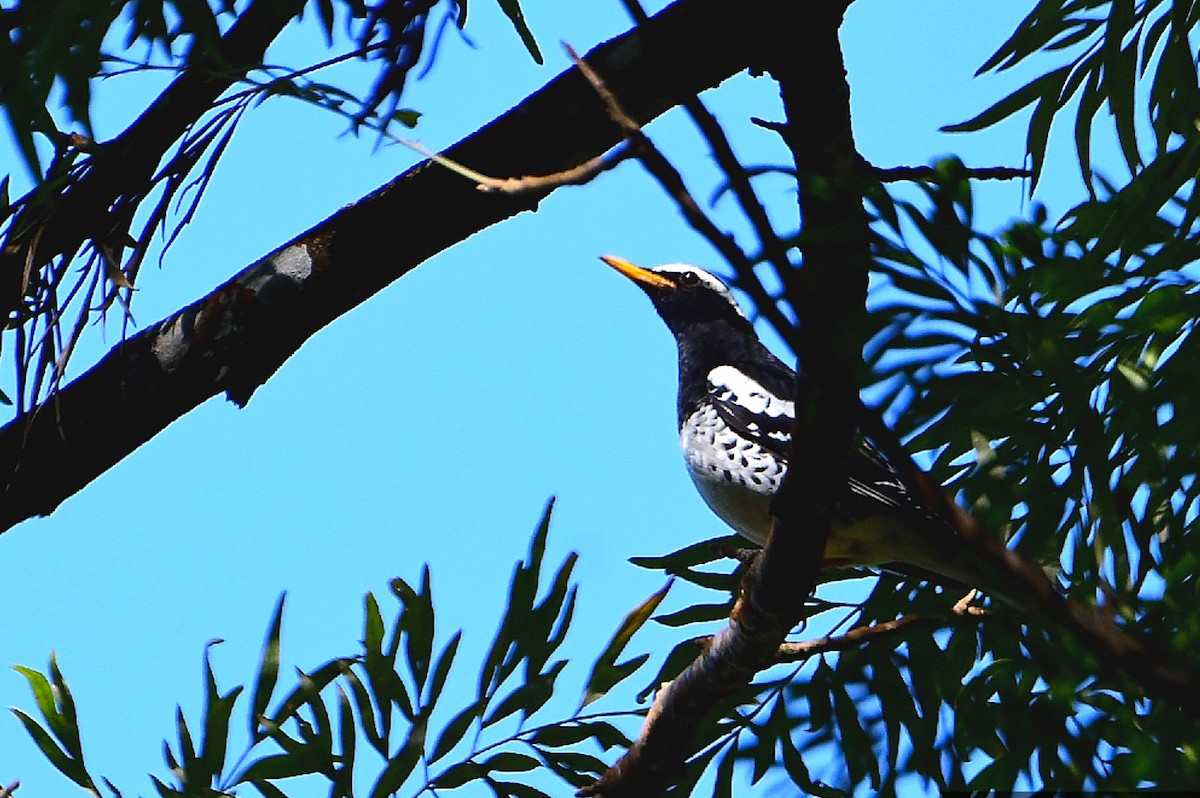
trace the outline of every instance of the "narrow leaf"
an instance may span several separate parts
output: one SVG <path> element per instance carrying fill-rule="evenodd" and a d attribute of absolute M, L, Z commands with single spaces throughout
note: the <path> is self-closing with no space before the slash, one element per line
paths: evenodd
<path fill-rule="evenodd" d="M 632 672 L 616 665 L 616 661 L 632 637 L 647 621 L 665 598 L 674 580 L 668 580 L 665 585 L 628 613 L 600 655 L 594 663 L 586 684 L 581 708 L 600 698 L 620 681 Z"/>
<path fill-rule="evenodd" d="M 277 601 L 262 652 L 257 678 L 253 689 L 249 727 L 251 739 L 259 739 L 258 719 L 265 716 L 277 681 L 280 662 L 280 641 L 282 617 L 286 593 L 281 593 Z"/>

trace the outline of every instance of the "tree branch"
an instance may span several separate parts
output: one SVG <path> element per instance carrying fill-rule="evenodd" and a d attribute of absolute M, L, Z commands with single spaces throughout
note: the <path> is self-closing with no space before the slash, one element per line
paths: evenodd
<path fill-rule="evenodd" d="M 433 255 L 495 223 L 537 205 L 541 193 L 514 197 L 481 193 L 460 177 L 425 161 L 242 271 L 204 298 L 115 347 L 98 364 L 59 391 L 52 401 L 0 428 L 0 531 L 32 516 L 45 514 L 180 416 L 220 391 L 240 405 L 311 335 Z M 671 31 L 671 48 L 645 49 L 640 31 L 630 31 L 591 51 L 588 61 L 601 67 L 633 117 L 643 123 L 749 65 L 756 43 L 755 14 L 732 14 L 725 0 L 681 0 L 653 17 L 652 26 Z M 595 157 L 620 142 L 621 135 L 578 72 L 570 69 L 510 111 L 447 151 L 450 158 L 496 176 L 557 173 Z M 782 0 L 772 0 L 766 5 L 784 7 Z"/>
<path fill-rule="evenodd" d="M 759 40 L 759 64 L 779 82 L 789 122 L 782 131 L 798 165 L 803 231 L 800 246 L 805 265 L 799 274 L 789 269 L 780 275 L 804 328 L 800 346 L 813 356 L 804 360 L 815 384 L 807 396 L 798 397 L 789 469 L 772 505 L 773 525 L 765 550 L 748 571 L 729 623 L 714 637 L 711 646 L 655 699 L 662 711 L 650 713 L 637 741 L 596 783 L 580 791 L 580 796 L 657 796 L 678 777 L 687 758 L 695 751 L 696 731 L 759 671 L 773 663 L 786 634 L 803 618 L 805 601 L 816 585 L 835 500 L 845 487 L 845 467 L 856 434 L 857 378 L 861 371 L 870 236 L 861 193 L 861 164 L 849 128 L 849 92 L 838 39 L 842 6 L 832 13 L 827 6 L 809 4 L 803 21 L 794 26 L 768 25 L 767 41 Z M 752 265 L 743 257 L 735 263 L 740 278 L 750 281 Z M 804 341 L 819 341 L 828 351 L 819 354 Z M 805 295 L 816 286 L 824 293 Z"/>
<path fill-rule="evenodd" d="M 1004 574 L 1006 579 L 1022 587 L 1022 594 L 1052 623 L 1073 633 L 1105 662 L 1122 670 L 1139 683 L 1148 695 L 1165 698 L 1194 716 L 1200 717 L 1200 677 L 1189 669 L 1176 664 L 1177 657 L 1170 652 L 1157 649 L 1116 623 L 1110 612 L 1090 608 L 1059 593 L 1038 566 L 1017 552 L 1006 547 L 984 528 L 975 517 L 957 504 L 913 460 L 894 433 L 874 411 L 863 408 L 861 424 L 864 432 L 876 443 L 907 485 L 916 490 L 923 503 L 952 527 L 960 538 L 982 558 Z"/>

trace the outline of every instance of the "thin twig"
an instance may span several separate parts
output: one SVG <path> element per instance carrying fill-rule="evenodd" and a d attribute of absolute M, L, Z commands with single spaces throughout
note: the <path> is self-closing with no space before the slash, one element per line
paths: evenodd
<path fill-rule="evenodd" d="M 953 617 L 916 614 L 865 626 L 856 627 L 841 635 L 821 637 L 813 640 L 780 644 L 776 662 L 781 663 L 799 662 L 820 654 L 847 650 L 869 642 L 893 636 L 915 625 L 945 626 L 956 623 L 958 619 L 984 617 L 986 610 L 971 604 L 978 592 L 972 589 L 952 607 Z"/>
<path fill-rule="evenodd" d="M 776 663 L 792 663 L 802 661 L 820 654 L 841 651 L 856 647 L 868 641 L 875 640 L 895 635 L 901 631 L 918 624 L 939 626 L 947 623 L 947 619 L 921 615 L 912 615 L 872 625 L 856 627 L 842 635 L 834 636 L 826 636 L 807 641 L 780 644 L 776 659 Z"/>
<path fill-rule="evenodd" d="M 603 172 L 636 155 L 627 142 L 602 155 L 594 157 L 574 167 L 551 174 L 503 178 L 498 178 L 486 175 L 426 148 L 418 142 L 400 137 L 387 130 L 379 130 L 381 134 L 402 145 L 414 150 L 439 165 L 476 183 L 476 188 L 482 192 L 512 195 L 533 192 L 545 193 L 562 186 L 585 184 Z"/>
<path fill-rule="evenodd" d="M 621 129 L 627 140 L 636 150 L 640 162 L 675 202 L 688 224 L 715 248 L 734 269 L 737 275 L 753 275 L 753 263 L 730 234 L 721 231 L 702 209 L 686 186 L 681 174 L 623 109 L 615 96 L 601 77 L 566 44 L 568 55 L 604 102 L 610 118 Z M 776 305 L 755 275 L 750 279 L 739 281 L 738 286 L 749 295 L 762 314 L 793 351 L 798 349 L 798 339 L 793 325 Z"/>
<path fill-rule="evenodd" d="M 683 105 L 707 143 L 745 215 L 761 244 L 761 259 L 770 261 L 780 275 L 793 267 L 786 254 L 789 247 L 783 243 L 774 228 L 750 181 L 751 173 L 739 161 L 723 128 L 697 95 L 684 101 Z M 755 271 L 751 268 L 738 271 L 738 287 L 755 297 L 766 297 L 767 293 Z M 642 25 L 650 18 L 638 0 L 622 0 L 626 10 L 638 25 Z M 778 332 L 783 334 L 776 323 L 772 321 Z"/>

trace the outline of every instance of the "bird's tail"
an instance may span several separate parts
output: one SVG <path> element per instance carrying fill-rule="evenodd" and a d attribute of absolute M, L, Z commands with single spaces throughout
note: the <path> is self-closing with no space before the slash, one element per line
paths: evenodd
<path fill-rule="evenodd" d="M 950 529 L 943 531 L 952 537 L 936 546 L 936 552 L 924 546 L 902 563 L 889 563 L 880 567 L 899 574 L 929 581 L 949 588 L 962 589 L 965 593 L 970 589 L 976 589 L 1013 609 L 1023 612 L 1034 610 L 1034 604 L 1027 584 L 1008 574 L 1000 563 L 988 561 Z"/>

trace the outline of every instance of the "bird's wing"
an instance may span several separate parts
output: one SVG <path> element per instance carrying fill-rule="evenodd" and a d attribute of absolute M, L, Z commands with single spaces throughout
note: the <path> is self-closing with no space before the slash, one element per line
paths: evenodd
<path fill-rule="evenodd" d="M 908 513 L 914 513 L 928 519 L 934 518 L 925 507 L 908 489 L 896 471 L 880 452 L 865 440 L 860 440 L 848 466 L 848 485 L 853 496 L 866 502 L 877 512 L 883 507 Z"/>
<path fill-rule="evenodd" d="M 795 415 L 795 406 L 791 396 L 793 375 L 780 363 L 780 374 L 765 374 L 762 383 L 735 366 L 726 365 L 715 368 L 708 374 L 707 387 L 710 399 L 719 417 L 736 432 L 785 462 L 790 454 L 791 430 Z M 909 491 L 897 473 L 882 455 L 866 441 L 860 441 L 848 464 L 848 483 L 852 506 L 847 508 L 854 515 L 873 515 L 881 512 L 898 511 L 929 517 L 928 511 Z"/>
<path fill-rule="evenodd" d="M 724 365 L 713 369 L 707 376 L 707 388 L 710 400 L 721 420 L 740 436 L 756 444 L 785 462 L 788 454 L 795 411 L 794 403 L 788 394 L 771 390 L 735 366 Z"/>

